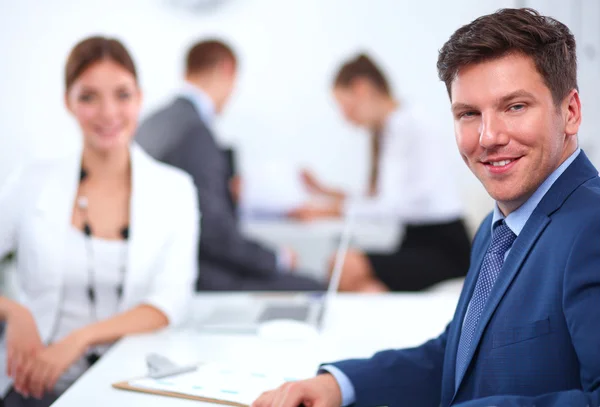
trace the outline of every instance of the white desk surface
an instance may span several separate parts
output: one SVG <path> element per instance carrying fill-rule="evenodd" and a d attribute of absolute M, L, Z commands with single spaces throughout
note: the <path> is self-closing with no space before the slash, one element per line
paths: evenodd
<path fill-rule="evenodd" d="M 304 236 L 311 239 L 320 238 L 338 238 L 344 226 L 343 220 L 337 219 L 328 219 L 304 222 L 287 219 L 264 219 L 242 218 L 242 227 L 245 232 L 251 235 L 268 237 L 273 236 Z M 394 219 L 381 221 L 357 219 L 354 223 L 352 235 L 357 245 L 364 248 L 382 248 L 395 247 L 401 234 L 399 221 Z"/>
<path fill-rule="evenodd" d="M 274 248 L 285 246 L 293 248 L 298 253 L 299 266 L 302 272 L 317 278 L 324 278 L 330 256 L 337 250 L 339 239 L 345 223 L 341 220 L 322 220 L 307 222 L 301 222 L 288 219 L 263 219 L 243 218 L 241 224 L 243 232 L 248 236 Z M 356 219 L 352 229 L 351 246 L 365 251 L 388 252 L 395 250 L 402 236 L 402 229 L 398 221 L 369 221 Z"/>
<path fill-rule="evenodd" d="M 317 338 L 301 341 L 278 341 L 253 335 L 208 333 L 195 330 L 193 320 L 184 328 L 177 330 L 126 338 L 118 343 L 94 366 L 67 391 L 53 406 L 58 407 L 133 406 L 148 407 L 168 405 L 174 407 L 210 404 L 113 389 L 110 384 L 146 375 L 145 355 L 152 352 L 161 354 L 178 363 L 187 364 L 195 362 L 216 361 L 232 362 L 243 365 L 256 365 L 276 368 L 287 374 L 294 374 L 298 377 L 311 377 L 320 363 L 355 357 L 368 357 L 378 350 L 416 346 L 439 335 L 451 319 L 458 300 L 456 293 L 425 293 L 416 294 L 359 295 L 355 294 L 341 294 L 333 302 L 326 317 L 323 330 Z M 250 300 L 248 294 L 202 294 L 194 302 L 194 320 L 209 314 L 214 306 L 225 301 L 243 304 Z"/>

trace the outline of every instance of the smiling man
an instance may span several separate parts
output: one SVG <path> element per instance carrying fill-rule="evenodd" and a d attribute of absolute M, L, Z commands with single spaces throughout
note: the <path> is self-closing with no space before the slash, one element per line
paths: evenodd
<path fill-rule="evenodd" d="M 496 202 L 494 210 L 482 223 L 472 245 L 471 266 L 452 322 L 441 336 L 413 349 L 383 351 L 368 359 L 343 361 L 323 366 L 317 378 L 285 385 L 260 397 L 253 406 L 294 407 L 301 404 L 317 407 L 434 406 L 600 406 L 600 180 L 598 172 L 578 147 L 577 134 L 582 116 L 576 76 L 577 68 L 574 36 L 564 24 L 529 9 L 505 9 L 478 19 L 456 31 L 440 51 L 437 68 L 450 96 L 457 144 L 462 158 Z"/>

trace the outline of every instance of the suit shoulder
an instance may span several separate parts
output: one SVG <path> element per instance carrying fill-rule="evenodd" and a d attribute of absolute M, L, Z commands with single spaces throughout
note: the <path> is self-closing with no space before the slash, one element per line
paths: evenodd
<path fill-rule="evenodd" d="M 563 206 L 570 209 L 577 209 L 583 213 L 594 214 L 600 213 L 600 177 L 597 176 L 590 179 L 575 189 L 569 198 L 565 202 Z"/>
<path fill-rule="evenodd" d="M 153 109 L 145 118 L 142 122 L 141 126 L 153 125 L 161 123 L 165 123 L 173 124 L 182 123 L 188 125 L 194 122 L 193 118 L 199 121 L 199 117 L 193 107 L 180 99 L 176 99 L 166 105 Z"/>
<path fill-rule="evenodd" d="M 212 139 L 212 135 L 203 123 L 195 109 L 188 103 L 177 98 L 175 101 L 149 114 L 142 122 L 136 134 L 136 141 L 151 155 L 161 159 L 180 148 L 185 147 L 199 143 L 206 145 L 207 139 Z"/>
<path fill-rule="evenodd" d="M 555 213 L 551 215 L 552 221 L 564 233 L 572 233 L 577 234 L 583 229 L 587 229 L 591 228 L 596 229 L 600 228 L 600 178 L 594 177 L 576 188 L 564 203 Z"/>
<path fill-rule="evenodd" d="M 598 202 L 600 199 L 600 176 L 595 176 L 584 183 L 578 188 L 574 191 L 574 195 L 580 195 L 585 196 L 585 199 L 593 199 Z"/>

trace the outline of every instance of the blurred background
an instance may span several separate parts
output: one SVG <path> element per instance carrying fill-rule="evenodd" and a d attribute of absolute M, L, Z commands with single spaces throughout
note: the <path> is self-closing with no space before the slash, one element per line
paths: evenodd
<path fill-rule="evenodd" d="M 78 40 L 92 34 L 114 36 L 122 40 L 132 53 L 139 71 L 144 97 L 142 118 L 154 109 L 168 102 L 181 86 L 185 52 L 192 43 L 207 36 L 221 38 L 234 47 L 240 61 L 239 80 L 231 102 L 217 124 L 217 134 L 222 144 L 235 148 L 238 168 L 243 175 L 265 162 L 282 162 L 289 168 L 307 167 L 319 174 L 324 181 L 359 192 L 366 183 L 368 159 L 367 139 L 342 119 L 331 94 L 331 83 L 339 62 L 362 50 L 371 54 L 387 73 L 397 96 L 425 108 L 447 149 L 456 150 L 446 89 L 436 76 L 437 51 L 456 28 L 479 16 L 503 7 L 533 7 L 566 23 L 576 35 L 579 49 L 579 80 L 584 116 L 580 139 L 583 147 L 596 165 L 600 164 L 600 138 L 595 134 L 600 124 L 600 4 L 597 0 L 456 0 L 452 1 L 352 0 L 55 0 L 0 0 L 0 53 L 2 60 L 0 70 L 0 185 L 15 165 L 34 156 L 60 153 L 78 147 L 80 137 L 76 123 L 65 111 L 63 101 L 63 69 L 68 52 Z M 490 199 L 456 154 L 447 175 L 458 180 L 467 210 L 469 225 L 473 228 L 491 208 Z"/>

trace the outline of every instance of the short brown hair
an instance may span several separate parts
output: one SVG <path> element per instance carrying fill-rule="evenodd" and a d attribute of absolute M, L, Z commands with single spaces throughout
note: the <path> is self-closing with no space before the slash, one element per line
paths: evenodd
<path fill-rule="evenodd" d="M 187 53 L 186 62 L 186 73 L 191 74 L 205 71 L 213 68 L 224 60 L 230 60 L 236 63 L 236 58 L 234 53 L 228 45 L 219 40 L 212 39 L 199 42 L 193 45 Z"/>
<path fill-rule="evenodd" d="M 135 65 L 129 53 L 123 44 L 119 41 L 115 39 L 98 36 L 93 36 L 85 39 L 76 44 L 69 54 L 66 64 L 65 71 L 65 87 L 67 91 L 85 70 L 95 63 L 105 60 L 110 60 L 118 64 L 132 74 L 137 82 L 137 74 Z"/>
<path fill-rule="evenodd" d="M 350 86 L 353 81 L 360 77 L 367 79 L 381 92 L 386 95 L 391 95 L 391 92 L 389 84 L 381 69 L 374 63 L 372 59 L 365 54 L 359 54 L 359 55 L 344 63 L 339 70 L 334 81 L 334 86 L 338 87 L 339 86 L 345 87 Z"/>
<path fill-rule="evenodd" d="M 557 106 L 572 89 L 578 89 L 577 80 L 576 44 L 574 36 L 566 25 L 550 17 L 540 15 L 537 11 L 529 8 L 521 9 L 501 9 L 494 13 L 480 17 L 457 30 L 444 45 L 440 51 L 437 64 L 439 78 L 445 83 L 449 96 L 451 96 L 451 84 L 460 70 L 466 66 L 491 60 L 515 53 L 530 57 L 551 93 Z"/>

